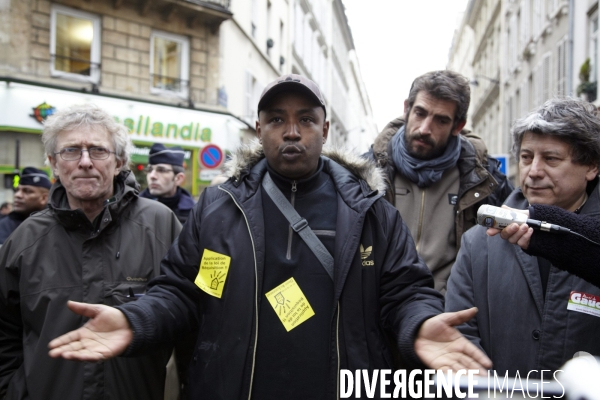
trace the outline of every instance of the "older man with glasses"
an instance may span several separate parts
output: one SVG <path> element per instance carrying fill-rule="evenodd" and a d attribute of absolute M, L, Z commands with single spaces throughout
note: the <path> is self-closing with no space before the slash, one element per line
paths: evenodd
<path fill-rule="evenodd" d="M 157 346 L 148 355 L 132 358 L 120 358 L 99 363 L 79 363 L 50 358 L 47 354 L 47 342 L 55 337 L 83 325 L 87 318 L 72 314 L 66 306 L 68 299 L 114 305 L 135 301 L 145 293 L 148 281 L 159 274 L 160 261 L 181 229 L 181 225 L 174 214 L 166 207 L 138 196 L 139 187 L 128 168 L 130 141 L 127 129 L 102 110 L 92 105 L 82 105 L 61 110 L 46 120 L 42 137 L 48 162 L 56 179 L 50 191 L 47 209 L 26 219 L 0 248 L 0 398 L 59 399 L 163 399 L 165 384 L 165 369 L 172 349 L 167 345 Z"/>
<path fill-rule="evenodd" d="M 149 154 L 149 163 L 145 170 L 147 179 L 148 187 L 140 193 L 141 197 L 157 200 L 171 209 L 182 224 L 186 221 L 190 212 L 194 205 L 194 201 L 190 193 L 181 187 L 185 179 L 185 170 L 183 166 L 185 152 L 181 147 L 177 146 L 167 148 L 161 143 L 156 143 L 152 145 Z"/>

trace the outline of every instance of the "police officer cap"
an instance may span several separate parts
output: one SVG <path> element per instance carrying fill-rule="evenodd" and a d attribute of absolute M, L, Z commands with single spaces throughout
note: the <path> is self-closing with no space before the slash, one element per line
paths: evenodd
<path fill-rule="evenodd" d="M 51 183 L 49 178 L 45 171 L 32 167 L 25 167 L 20 176 L 19 185 L 24 185 L 42 187 L 50 189 Z"/>
<path fill-rule="evenodd" d="M 181 147 L 177 146 L 167 148 L 161 143 L 154 143 L 151 148 L 149 154 L 149 164 L 155 165 L 160 164 L 166 164 L 179 166 L 183 166 L 184 156 L 184 151 Z"/>

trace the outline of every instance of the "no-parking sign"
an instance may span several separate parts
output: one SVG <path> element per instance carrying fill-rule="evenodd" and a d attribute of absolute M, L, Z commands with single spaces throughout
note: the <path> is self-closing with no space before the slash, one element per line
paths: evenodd
<path fill-rule="evenodd" d="M 209 144 L 202 149 L 199 154 L 199 160 L 203 167 L 209 169 L 217 168 L 221 164 L 223 160 L 223 153 L 221 149 L 217 146 L 212 144 Z"/>

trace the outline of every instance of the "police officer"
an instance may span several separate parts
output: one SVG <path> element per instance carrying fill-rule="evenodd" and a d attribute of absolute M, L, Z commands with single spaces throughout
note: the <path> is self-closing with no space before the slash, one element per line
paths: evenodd
<path fill-rule="evenodd" d="M 185 171 L 183 167 L 184 154 L 184 150 L 178 146 L 167 148 L 161 143 L 154 143 L 150 149 L 148 166 L 146 168 L 148 188 L 143 191 L 140 195 L 142 197 L 157 200 L 167 206 L 174 212 L 181 223 L 185 223 L 194 204 L 194 201 L 190 193 L 181 187 L 185 179 Z"/>
<path fill-rule="evenodd" d="M 33 212 L 40 211 L 46 207 L 49 191 L 51 184 L 47 174 L 42 170 L 32 167 L 26 167 L 21 174 L 18 187 L 15 191 L 13 209 L 7 216 L 0 221 L 0 244 L 3 244 L 10 234 Z"/>

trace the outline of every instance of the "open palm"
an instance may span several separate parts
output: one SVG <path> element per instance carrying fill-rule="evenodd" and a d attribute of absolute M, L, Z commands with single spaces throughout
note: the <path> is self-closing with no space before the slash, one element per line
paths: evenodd
<path fill-rule="evenodd" d="M 461 334 L 455 327 L 473 318 L 477 311 L 477 307 L 462 311 L 441 314 L 427 320 L 423 323 L 415 341 L 415 352 L 428 367 L 442 370 L 479 369 L 481 374 L 492 366 L 492 362 L 484 353 Z"/>
<path fill-rule="evenodd" d="M 80 303 L 69 301 L 67 305 L 69 309 L 77 314 L 90 318 L 91 319 L 79 329 L 72 331 L 53 340 L 49 344 L 50 351 L 49 355 L 55 358 L 59 357 L 84 361 L 100 361 L 117 356 L 125 350 L 133 338 L 133 333 L 123 313 L 116 309 L 105 305 Z"/>

